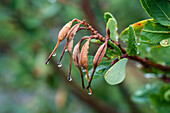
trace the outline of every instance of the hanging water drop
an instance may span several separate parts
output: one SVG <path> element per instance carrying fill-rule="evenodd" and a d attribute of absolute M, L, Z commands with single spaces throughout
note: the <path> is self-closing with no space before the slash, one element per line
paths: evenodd
<path fill-rule="evenodd" d="M 88 95 L 92 95 L 93 94 L 89 91 L 91 90 L 88 90 Z"/>
<path fill-rule="evenodd" d="M 61 62 L 59 65 L 58 63 L 58 67 L 62 67 L 62 66 Z"/>
<path fill-rule="evenodd" d="M 137 55 L 138 54 L 141 52 L 137 51 Z"/>
<path fill-rule="evenodd" d="M 166 39 L 165 39 L 160 42 L 160 45 L 164 47 L 166 47 L 170 46 L 170 38 Z"/>
<path fill-rule="evenodd" d="M 56 55 L 55 51 L 52 56 L 56 56 Z"/>
<path fill-rule="evenodd" d="M 48 62 L 45 64 L 49 64 L 49 60 Z"/>
<path fill-rule="evenodd" d="M 66 52 L 69 50 L 65 49 L 65 53 Z"/>
<path fill-rule="evenodd" d="M 71 76 L 68 81 L 71 82 L 72 80 Z"/>

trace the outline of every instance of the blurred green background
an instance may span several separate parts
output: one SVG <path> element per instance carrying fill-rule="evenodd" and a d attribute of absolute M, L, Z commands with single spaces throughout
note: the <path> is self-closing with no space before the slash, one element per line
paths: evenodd
<path fill-rule="evenodd" d="M 131 24 L 144 19 L 149 18 L 141 6 L 139 0 L 0 0 L 0 113 L 94 113 L 103 112 L 98 109 L 99 108 L 107 110 L 104 106 L 108 106 L 117 113 L 146 113 L 153 112 L 147 105 L 139 104 L 133 102 L 131 97 L 136 90 L 153 79 L 146 80 L 141 72 L 137 69 L 132 61 L 128 62 L 126 80 L 118 86 L 111 86 L 106 83 L 102 77 L 95 79 L 92 84 L 93 92 L 93 96 L 88 96 L 86 90 L 85 92 L 81 90 L 80 75 L 78 69 L 74 66 L 72 66 L 72 73 L 73 83 L 69 83 L 61 76 L 67 76 L 68 72 L 68 53 L 66 53 L 62 61 L 63 66 L 60 68 L 55 67 L 55 64 L 58 60 L 66 41 L 63 41 L 57 50 L 57 56 L 52 58 L 56 62 L 45 65 L 45 61 L 57 42 L 57 34 L 64 24 L 73 19 L 73 18 L 84 19 L 97 29 L 104 37 L 105 33 L 105 22 L 103 16 L 104 12 L 110 12 L 114 15 L 118 22 L 118 32 L 120 32 Z M 74 44 L 84 35 L 90 35 L 91 32 L 81 31 L 81 33 L 77 33 Z M 93 55 L 93 50 L 90 51 Z"/>

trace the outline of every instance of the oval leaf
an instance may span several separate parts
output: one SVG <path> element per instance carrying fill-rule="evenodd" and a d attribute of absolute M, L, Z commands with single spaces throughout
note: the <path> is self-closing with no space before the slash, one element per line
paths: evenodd
<path fill-rule="evenodd" d="M 117 41 L 117 36 L 118 38 L 117 34 L 118 35 L 116 31 L 117 31 L 117 23 L 114 17 L 112 18 L 110 18 L 107 23 L 106 29 L 106 33 L 108 28 L 109 28 L 110 32 L 110 38 L 114 40 L 115 41 Z"/>
<path fill-rule="evenodd" d="M 111 85 L 115 85 L 120 83 L 124 80 L 125 76 L 125 67 L 128 60 L 129 59 L 125 58 L 123 59 L 122 59 L 116 63 L 108 70 L 104 76 L 105 79 L 107 83 Z"/>

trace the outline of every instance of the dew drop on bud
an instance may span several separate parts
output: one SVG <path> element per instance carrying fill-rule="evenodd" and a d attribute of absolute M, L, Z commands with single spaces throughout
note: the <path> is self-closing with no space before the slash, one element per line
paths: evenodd
<path fill-rule="evenodd" d="M 66 52 L 69 50 L 65 49 L 65 53 Z"/>
<path fill-rule="evenodd" d="M 166 39 L 165 39 L 160 42 L 160 45 L 164 47 L 170 46 L 170 38 Z"/>
<path fill-rule="evenodd" d="M 137 51 L 137 55 L 138 54 L 141 52 Z"/>
<path fill-rule="evenodd" d="M 92 95 L 92 93 L 90 92 L 88 92 L 88 95 Z"/>
<path fill-rule="evenodd" d="M 91 91 L 90 90 L 89 88 L 88 90 L 88 95 L 92 95 Z"/>
<path fill-rule="evenodd" d="M 56 55 L 55 51 L 52 56 L 56 56 Z"/>
<path fill-rule="evenodd" d="M 68 81 L 70 81 L 71 83 L 72 79 L 71 76 Z"/>
<path fill-rule="evenodd" d="M 59 65 L 58 63 L 58 67 L 62 67 L 62 66 L 61 62 Z"/>
<path fill-rule="evenodd" d="M 49 64 L 49 60 L 48 62 L 45 64 Z"/>

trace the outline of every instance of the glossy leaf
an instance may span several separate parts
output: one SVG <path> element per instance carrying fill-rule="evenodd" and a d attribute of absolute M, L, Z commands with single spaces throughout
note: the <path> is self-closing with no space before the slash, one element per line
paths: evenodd
<path fill-rule="evenodd" d="M 162 26 L 162 25 L 154 21 L 148 21 L 145 26 L 143 30 L 142 29 L 141 38 L 140 42 L 149 43 L 157 43 L 164 39 L 166 39 L 170 37 L 170 28 L 166 26 Z"/>
<path fill-rule="evenodd" d="M 150 16 L 156 20 L 161 24 L 165 26 L 170 26 L 170 7 L 169 0 L 141 0 L 141 3 L 145 10 Z"/>
<path fill-rule="evenodd" d="M 110 38 L 115 41 L 117 41 L 117 36 L 118 38 L 117 33 L 117 23 L 114 17 L 113 18 L 109 18 L 109 19 L 106 26 L 106 33 L 109 27 L 110 34 Z"/>
<path fill-rule="evenodd" d="M 136 47 L 137 43 L 137 42 L 134 30 L 132 25 L 129 26 L 129 31 L 128 44 L 127 51 L 128 55 L 135 55 L 137 52 L 137 45 Z"/>
<path fill-rule="evenodd" d="M 126 64 L 128 60 L 129 59 L 125 58 L 123 59 L 122 59 L 116 63 L 108 70 L 104 76 L 105 79 L 107 83 L 111 85 L 115 85 L 121 83 L 125 78 L 125 70 Z"/>
<path fill-rule="evenodd" d="M 152 20 L 153 19 L 147 19 L 147 20 L 143 20 L 133 24 L 133 28 L 137 37 L 138 40 L 141 34 L 141 31 L 144 27 L 148 20 Z M 129 31 L 129 27 L 127 28 L 123 31 L 121 32 L 120 37 L 123 41 L 128 41 L 129 33 L 128 35 Z"/>
<path fill-rule="evenodd" d="M 158 61 L 166 62 L 170 62 L 170 47 L 163 47 L 159 46 L 155 46 L 151 48 L 150 53 L 153 59 L 154 59 Z"/>

